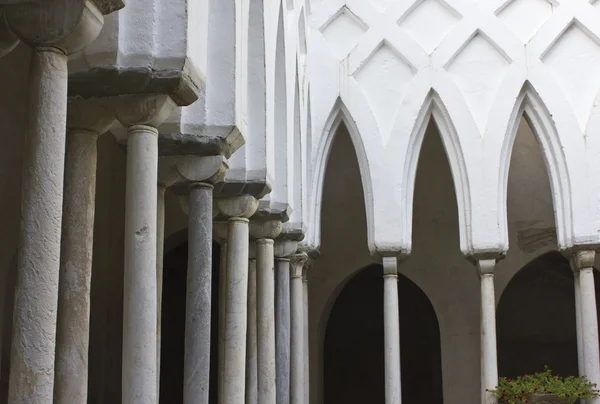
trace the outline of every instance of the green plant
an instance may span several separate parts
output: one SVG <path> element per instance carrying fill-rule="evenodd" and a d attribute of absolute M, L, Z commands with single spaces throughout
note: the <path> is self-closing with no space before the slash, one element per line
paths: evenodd
<path fill-rule="evenodd" d="M 574 377 L 572 376 L 564 378 L 553 374 L 549 367 L 545 365 L 545 371 L 539 373 L 522 375 L 514 379 L 501 377 L 499 380 L 498 386 L 494 389 L 489 391 L 495 394 L 499 400 L 509 404 L 518 404 L 527 403 L 532 394 L 551 394 L 561 399 L 566 403 L 573 403 L 578 397 L 583 399 L 597 397 L 599 393 L 595 384 L 591 383 L 584 377 Z"/>

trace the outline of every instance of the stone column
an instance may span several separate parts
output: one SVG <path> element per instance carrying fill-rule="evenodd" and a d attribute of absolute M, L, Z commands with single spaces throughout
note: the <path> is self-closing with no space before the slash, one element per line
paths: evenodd
<path fill-rule="evenodd" d="M 575 304 L 576 329 L 577 335 L 578 368 L 578 372 L 579 376 L 583 376 L 585 373 L 584 361 L 583 344 L 583 332 L 581 320 L 581 303 L 580 280 L 579 272 L 572 267 L 574 275 Z"/>
<path fill-rule="evenodd" d="M 222 398 L 225 384 L 224 373 L 224 345 L 226 303 L 227 283 L 227 222 L 215 222 L 213 226 L 213 230 L 220 243 L 220 254 L 218 304 L 219 308 L 218 327 L 218 341 L 217 346 L 218 352 L 217 359 L 218 373 L 217 377 L 218 389 L 217 399 L 220 403 Z"/>
<path fill-rule="evenodd" d="M 291 273 L 290 286 L 291 290 L 290 294 L 291 298 L 291 353 L 290 376 L 290 400 L 291 404 L 305 404 L 305 345 L 304 304 L 303 267 L 309 257 L 304 253 L 296 254 L 291 257 Z"/>
<path fill-rule="evenodd" d="M 217 201 L 218 210 L 228 218 L 227 269 L 225 313 L 223 338 L 224 342 L 223 353 L 223 378 L 222 395 L 219 399 L 219 404 L 243 404 L 245 399 L 245 377 L 247 310 L 249 239 L 248 218 L 255 213 L 258 203 L 254 197 L 247 195 L 223 199 Z"/>
<path fill-rule="evenodd" d="M 384 341 L 385 363 L 385 396 L 386 404 L 401 404 L 400 340 L 399 319 L 398 278 L 398 259 L 395 257 L 383 257 L 384 281 Z"/>
<path fill-rule="evenodd" d="M 599 348 L 597 311 L 593 268 L 595 257 L 595 250 L 581 250 L 573 253 L 571 260 L 571 264 L 574 271 L 578 272 L 579 284 L 580 318 L 580 338 L 578 335 L 578 342 L 581 341 L 584 361 L 583 366 L 584 374 L 590 382 L 600 386 L 600 357 Z M 600 403 L 600 398 L 585 399 L 587 404 L 596 404 Z"/>
<path fill-rule="evenodd" d="M 252 221 L 251 226 L 251 235 L 256 238 L 256 262 L 257 268 L 256 287 L 257 298 L 256 302 L 258 363 L 258 402 L 262 404 L 278 404 L 276 393 L 276 360 L 275 337 L 275 300 L 274 259 L 274 239 L 281 233 L 282 227 L 281 221 L 271 220 L 270 221 L 258 222 Z"/>
<path fill-rule="evenodd" d="M 190 185 L 189 208 L 189 229 L 186 312 L 184 376 L 184 404 L 208 403 L 209 395 L 210 363 L 210 341 L 211 319 L 212 255 L 213 185 L 200 182 Z"/>
<path fill-rule="evenodd" d="M 304 265 L 303 278 L 303 300 L 304 322 L 304 390 L 305 404 L 309 404 L 310 400 L 310 358 L 309 325 L 309 314 L 308 273 L 311 261 L 310 260 Z"/>
<path fill-rule="evenodd" d="M 114 121 L 113 112 L 98 103 L 81 101 L 70 103 L 68 114 L 68 131 L 66 147 L 62 233 L 56 344 L 54 404 L 87 404 L 90 295 L 92 264 L 97 155 L 97 140 L 99 135 L 107 131 Z"/>
<path fill-rule="evenodd" d="M 298 242 L 286 240 L 281 240 L 276 243 L 275 254 L 275 279 L 276 283 L 275 298 L 275 307 L 276 311 L 275 318 L 277 382 L 276 381 L 277 393 L 277 404 L 289 404 L 290 400 L 290 352 L 291 346 L 290 329 L 291 325 L 290 312 L 290 256 L 296 252 Z"/>
<path fill-rule="evenodd" d="M 5 18 L 13 34 L 33 48 L 30 65 L 27 139 L 23 161 L 19 263 L 14 306 L 13 329 L 8 400 L 10 404 L 25 403 L 29 404 L 50 403 L 53 399 L 61 237 L 67 112 L 67 54 L 77 52 L 95 39 L 104 24 L 102 14 L 93 3 L 78 4 L 80 10 L 66 13 L 65 5 L 70 2 L 48 6 L 47 2 L 8 5 L 4 8 Z"/>
<path fill-rule="evenodd" d="M 157 231 L 158 138 L 158 125 L 168 117 L 176 105 L 169 96 L 151 96 L 123 102 L 118 111 L 118 118 L 128 129 L 127 149 L 124 276 L 122 384 L 122 404 L 144 404 L 157 402 L 157 288 L 156 283 Z"/>
<path fill-rule="evenodd" d="M 252 241 L 250 244 L 248 282 L 248 317 L 247 332 L 246 355 L 246 383 L 245 404 L 258 404 L 258 363 L 257 312 L 257 272 L 256 249 L 256 244 Z"/>
<path fill-rule="evenodd" d="M 161 340 L 162 294 L 163 279 L 164 249 L 165 212 L 165 201 L 166 185 L 159 183 L 157 187 L 157 236 L 156 259 L 157 315 L 157 327 L 156 331 L 157 351 L 157 398 L 160 397 L 160 379 L 161 357 Z"/>
<path fill-rule="evenodd" d="M 484 398 L 484 404 L 491 404 L 497 402 L 496 395 L 487 391 L 493 389 L 497 386 L 498 380 L 497 355 L 496 328 L 496 307 L 494 277 L 495 259 L 477 259 L 476 263 L 481 285 L 481 352 L 482 394 Z"/>

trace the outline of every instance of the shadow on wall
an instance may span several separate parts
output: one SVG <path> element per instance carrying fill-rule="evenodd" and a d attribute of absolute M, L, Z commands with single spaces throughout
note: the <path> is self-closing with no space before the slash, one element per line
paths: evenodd
<path fill-rule="evenodd" d="M 499 376 L 514 377 L 521 374 L 542 371 L 547 364 L 554 372 L 563 376 L 576 376 L 578 372 L 574 282 L 574 277 L 568 261 L 560 252 L 553 251 L 542 255 L 525 265 L 511 280 L 501 297 L 497 312 L 498 358 Z M 594 271 L 597 304 L 600 287 L 598 273 Z"/>
<path fill-rule="evenodd" d="M 346 284 L 333 306 L 326 329 L 324 352 L 324 404 L 372 404 L 385 403 L 384 384 L 384 325 L 383 302 L 383 270 L 381 265 L 375 264 L 362 270 Z M 440 335 L 436 314 L 428 298 L 417 285 L 401 274 L 398 285 L 399 292 L 401 345 L 402 403 L 407 404 L 441 404 L 443 400 Z"/>
<path fill-rule="evenodd" d="M 188 245 L 187 241 L 165 254 L 163 272 L 162 324 L 161 351 L 160 393 L 159 402 L 168 404 L 175 403 L 183 403 L 184 342 L 185 336 L 186 296 L 187 262 L 188 258 Z M 217 243 L 213 243 L 212 299 L 211 316 L 211 361 L 209 399 L 209 403 L 217 404 L 217 359 L 218 315 L 219 311 L 218 302 L 220 247 Z"/>

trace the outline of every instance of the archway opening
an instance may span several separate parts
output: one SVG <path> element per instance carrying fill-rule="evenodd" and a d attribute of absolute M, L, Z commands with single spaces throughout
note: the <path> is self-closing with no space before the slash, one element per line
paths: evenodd
<path fill-rule="evenodd" d="M 184 242 L 166 254 L 164 258 L 163 275 L 163 285 L 161 337 L 160 388 L 159 403 L 182 403 L 183 399 L 185 323 L 186 309 L 186 287 L 187 273 L 188 243 Z M 218 290 L 219 278 L 220 246 L 213 241 L 211 324 L 211 355 L 210 372 L 209 403 L 217 403 L 217 396 L 218 326 Z"/>
<path fill-rule="evenodd" d="M 374 264 L 362 270 L 345 285 L 334 304 L 329 317 L 325 335 L 324 358 L 324 400 L 325 404 L 385 403 L 383 284 L 383 270 L 381 265 Z M 400 302 L 402 396 L 403 403 L 410 404 L 416 403 L 439 404 L 443 403 L 442 392 L 440 332 L 436 314 L 428 298 L 418 286 L 401 274 L 398 283 Z"/>

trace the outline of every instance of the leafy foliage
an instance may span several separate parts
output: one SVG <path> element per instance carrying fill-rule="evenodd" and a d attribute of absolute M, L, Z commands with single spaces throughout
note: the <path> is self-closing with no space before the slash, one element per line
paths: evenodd
<path fill-rule="evenodd" d="M 495 389 L 489 391 L 495 394 L 499 400 L 508 404 L 523 404 L 528 403 L 532 394 L 551 394 L 561 399 L 566 404 L 570 404 L 579 398 L 583 399 L 597 397 L 599 392 L 596 388 L 596 385 L 591 383 L 584 377 L 575 377 L 571 376 L 566 378 L 552 374 L 551 370 L 545 365 L 545 371 L 539 373 L 522 375 L 515 379 L 505 378 L 500 378 L 498 385 Z"/>

